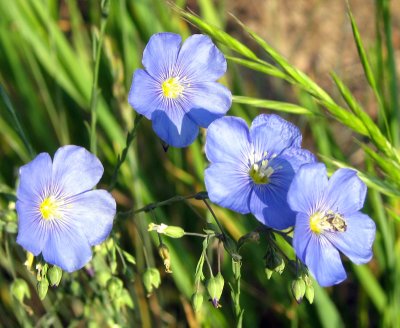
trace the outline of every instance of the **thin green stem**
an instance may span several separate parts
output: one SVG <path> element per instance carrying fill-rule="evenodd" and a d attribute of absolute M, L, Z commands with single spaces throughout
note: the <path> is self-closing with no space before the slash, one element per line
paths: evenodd
<path fill-rule="evenodd" d="M 213 277 L 213 275 L 212 268 L 207 255 L 208 254 L 204 253 L 204 257 L 206 261 L 210 272 L 210 276 Z"/>
<path fill-rule="evenodd" d="M 387 51 L 387 59 L 388 71 L 390 87 L 391 109 L 392 113 L 391 123 L 393 139 L 394 146 L 397 147 L 399 143 L 399 130 L 400 114 L 398 96 L 398 91 L 396 63 L 393 45 L 392 34 L 391 18 L 390 11 L 390 0 L 383 0 L 383 22 L 385 35 L 385 39 Z"/>
<path fill-rule="evenodd" d="M 16 112 L 7 94 L 4 89 L 0 86 L 0 95 L 4 102 L 6 108 L 13 120 L 16 131 L 20 137 L 24 144 L 29 154 L 32 159 L 34 158 L 35 154 L 31 145 L 26 136 L 18 118 L 16 114 Z"/>
<path fill-rule="evenodd" d="M 132 215 L 133 214 L 137 214 L 143 212 L 148 212 L 153 210 L 159 207 L 172 204 L 173 203 L 182 201 L 190 199 L 205 200 L 203 199 L 208 198 L 208 194 L 205 191 L 186 196 L 182 196 L 178 195 L 164 201 L 149 204 L 141 208 L 136 210 L 134 209 L 124 212 L 120 212 L 116 215 L 119 217 L 128 217 Z"/>
<path fill-rule="evenodd" d="M 189 232 L 185 232 L 184 235 L 187 236 L 194 236 L 204 238 L 206 238 L 210 235 L 197 233 Z"/>
<path fill-rule="evenodd" d="M 203 201 L 212 215 L 220 230 L 222 234 L 224 234 L 224 230 L 217 217 L 209 204 L 205 198 L 204 197 Z"/>
<path fill-rule="evenodd" d="M 105 33 L 105 31 L 108 19 L 109 9 L 109 0 L 104 0 L 101 7 L 102 10 L 101 14 L 100 33 L 98 38 L 96 51 L 95 54 L 95 58 L 93 74 L 93 79 L 92 86 L 90 107 L 91 117 L 90 142 L 90 149 L 93 154 L 97 154 L 96 123 L 97 125 L 97 104 L 100 91 L 98 88 L 98 79 L 100 62 L 102 45 Z"/>
<path fill-rule="evenodd" d="M 133 129 L 128 133 L 126 141 L 126 145 L 121 154 L 118 158 L 111 180 L 108 190 L 109 191 L 110 191 L 114 188 L 117 181 L 118 175 L 118 173 L 127 156 L 128 151 L 131 144 L 135 138 L 137 134 L 137 128 L 143 116 L 142 115 L 138 115 L 135 117 Z"/>

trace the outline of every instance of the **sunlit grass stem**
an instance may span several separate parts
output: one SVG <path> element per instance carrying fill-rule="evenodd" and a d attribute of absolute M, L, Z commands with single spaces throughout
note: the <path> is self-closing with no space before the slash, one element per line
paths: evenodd
<path fill-rule="evenodd" d="M 97 104 L 100 91 L 98 88 L 98 79 L 100 62 L 102 45 L 105 33 L 109 12 L 109 0 L 103 0 L 101 7 L 101 16 L 100 31 L 97 42 L 97 46 L 94 54 L 95 58 L 93 74 L 93 78 L 91 95 L 90 106 L 91 117 L 90 140 L 90 149 L 92 153 L 97 154 L 97 140 L 96 135 L 97 113 Z"/>

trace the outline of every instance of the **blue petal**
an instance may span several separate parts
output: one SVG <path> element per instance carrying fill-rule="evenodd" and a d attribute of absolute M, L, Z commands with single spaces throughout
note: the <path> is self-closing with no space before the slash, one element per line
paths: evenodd
<path fill-rule="evenodd" d="M 292 147 L 291 147 L 284 150 L 279 157 L 284 159 L 290 162 L 291 165 L 295 172 L 297 172 L 300 167 L 301 166 L 308 163 L 314 163 L 316 160 L 315 156 L 309 151 L 304 149 Z"/>
<path fill-rule="evenodd" d="M 328 181 L 325 164 L 319 163 L 312 163 L 310 164 L 305 164 L 299 168 L 290 186 L 288 193 L 288 202 L 290 207 L 293 211 L 306 213 L 310 215 L 319 210 L 324 210 L 325 191 L 328 185 Z"/>
<path fill-rule="evenodd" d="M 50 155 L 47 153 L 42 153 L 37 155 L 34 160 L 20 168 L 20 178 L 19 185 L 17 189 L 17 198 L 24 201 L 29 202 L 33 202 L 39 199 L 45 195 L 45 191 L 50 189 L 48 188 L 51 184 L 51 177 L 52 163 Z"/>
<path fill-rule="evenodd" d="M 209 37 L 205 35 L 197 34 L 187 38 L 183 44 L 178 56 L 177 65 L 189 79 L 197 82 L 208 81 L 214 81 L 221 77 L 226 72 L 227 64 L 223 55 L 213 43 Z"/>
<path fill-rule="evenodd" d="M 376 229 L 374 221 L 368 216 L 360 212 L 357 212 L 345 217 L 347 228 L 345 232 L 339 233 L 326 233 L 326 237 L 330 240 L 332 244 L 342 252 L 352 261 L 357 264 L 363 264 L 369 262 L 373 256 L 372 247 L 375 237 L 375 233 Z"/>
<path fill-rule="evenodd" d="M 55 194 L 61 194 L 65 197 L 75 195 L 91 189 L 97 184 L 101 177 L 104 170 L 102 165 L 98 158 L 82 147 L 71 145 L 70 145 L 59 148 L 55 154 L 53 162 L 53 169 L 52 173 L 53 181 L 52 187 Z"/>
<path fill-rule="evenodd" d="M 223 207 L 228 208 L 243 214 L 249 213 L 248 201 L 251 191 L 251 185 L 249 176 L 246 169 L 244 170 L 239 164 L 233 165 L 230 163 L 216 163 L 209 166 L 205 171 L 205 183 L 209 198 L 213 202 Z"/>
<path fill-rule="evenodd" d="M 305 263 L 313 276 L 322 287 L 328 287 L 339 283 L 346 279 L 347 276 L 342 264 L 339 253 L 333 245 L 322 235 L 319 236 L 312 234 L 306 250 L 306 254 Z"/>
<path fill-rule="evenodd" d="M 254 185 L 254 191 L 251 197 L 249 207 L 258 220 L 266 225 L 275 229 L 284 229 L 294 225 L 295 223 L 295 214 L 289 207 L 287 203 L 287 193 L 291 182 L 294 176 L 294 172 L 289 162 L 278 157 L 273 159 L 269 164 L 274 171 L 269 179 L 269 183 L 264 185 Z"/>
<path fill-rule="evenodd" d="M 193 143 L 196 138 L 198 134 L 199 128 L 182 109 L 177 107 L 178 108 L 169 109 L 164 111 L 158 110 L 154 111 L 152 114 L 153 129 L 160 138 L 168 144 L 174 147 L 184 147 L 188 146 Z"/>
<path fill-rule="evenodd" d="M 337 170 L 331 177 L 329 180 L 327 194 L 327 206 L 332 210 L 344 214 L 350 214 L 360 210 L 363 206 L 367 189 L 366 185 L 358 178 L 356 171 L 349 169 L 343 168 Z"/>
<path fill-rule="evenodd" d="M 190 111 L 188 113 L 191 118 L 199 125 L 203 127 L 208 127 L 209 124 L 216 119 L 226 114 L 231 105 L 231 92 L 224 86 L 216 82 L 205 82 L 201 83 L 198 83 L 190 87 L 190 95 L 187 97 L 190 99 L 191 107 Z"/>
<path fill-rule="evenodd" d="M 32 253 L 36 256 L 41 252 L 48 239 L 48 228 L 46 224 L 47 222 L 43 220 L 40 213 L 38 209 L 38 205 L 31 202 L 25 202 L 20 200 L 16 202 L 16 208 L 18 216 L 18 228 L 17 243 L 21 245 L 24 249 Z"/>
<path fill-rule="evenodd" d="M 68 218 L 77 222 L 80 222 L 81 228 L 85 235 L 91 246 L 102 243 L 108 236 L 111 231 L 113 225 L 113 221 L 116 211 L 116 203 L 111 194 L 104 190 L 92 190 L 78 195 L 69 200 L 68 208 L 66 210 Z"/>
<path fill-rule="evenodd" d="M 90 260 L 92 255 L 90 246 L 88 241 L 82 230 L 81 225 L 68 218 L 65 217 L 61 219 L 55 219 L 47 223 L 51 223 L 51 227 L 49 230 L 49 237 L 43 249 L 42 253 L 45 261 L 51 264 L 56 265 L 68 272 L 72 272 L 81 268 Z"/>
<path fill-rule="evenodd" d="M 142 62 L 147 72 L 155 79 L 161 82 L 173 76 L 169 76 L 174 72 L 181 43 L 181 38 L 178 34 L 170 33 L 159 33 L 153 35 L 144 49 Z"/>
<path fill-rule="evenodd" d="M 293 238 L 293 246 L 297 257 L 304 263 L 305 263 L 307 247 L 311 239 L 312 235 L 309 224 L 309 216 L 304 213 L 298 213 L 296 216 L 296 220 Z"/>
<path fill-rule="evenodd" d="M 162 101 L 162 90 L 160 82 L 155 80 L 145 71 L 141 69 L 137 69 L 134 74 L 132 83 L 131 88 L 129 92 L 128 99 L 129 104 L 139 113 L 143 115 L 148 119 L 151 119 L 151 115 L 154 110 L 159 109 L 161 110 L 165 108 Z"/>
<path fill-rule="evenodd" d="M 262 223 L 269 227 L 280 230 L 285 229 L 295 224 L 295 220 L 296 214 L 289 207 L 286 200 L 287 189 L 282 188 L 270 185 L 266 186 L 262 185 L 255 185 L 249 200 L 249 207 L 252 214 Z"/>
<path fill-rule="evenodd" d="M 293 146 L 299 148 L 301 144 L 301 134 L 299 129 L 291 123 L 274 114 L 266 115 L 268 114 L 261 114 L 254 119 L 250 128 L 250 137 L 255 149 L 256 153 L 261 153 L 267 152 L 272 155 L 273 154 L 278 155 L 286 148 Z"/>
<path fill-rule="evenodd" d="M 251 153 L 251 146 L 249 142 L 249 133 L 247 125 L 243 119 L 236 117 L 224 117 L 214 121 L 209 127 L 207 131 L 206 139 L 205 152 L 208 160 L 214 163 L 220 162 L 225 163 L 229 162 L 235 164 L 241 163 L 244 165 L 248 165 L 248 161 Z"/>

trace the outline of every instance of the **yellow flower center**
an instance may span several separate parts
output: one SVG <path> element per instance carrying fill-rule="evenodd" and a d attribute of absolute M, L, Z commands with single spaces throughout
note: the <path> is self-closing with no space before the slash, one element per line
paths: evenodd
<path fill-rule="evenodd" d="M 333 212 L 334 211 L 323 212 L 317 212 L 310 216 L 310 228 L 314 233 L 319 234 L 325 231 L 334 232 L 344 232 L 347 230 L 347 226 L 346 222 L 344 218 L 341 214 Z"/>
<path fill-rule="evenodd" d="M 56 201 L 52 196 L 45 198 L 40 205 L 39 209 L 43 218 L 43 219 L 47 220 L 58 217 L 59 215 L 58 211 L 59 205 Z"/>
<path fill-rule="evenodd" d="M 269 183 L 269 178 L 275 170 L 271 169 L 273 168 L 268 166 L 268 160 L 264 160 L 260 162 L 262 163 L 253 163 L 249 171 L 249 174 L 255 184 L 265 184 Z"/>
<path fill-rule="evenodd" d="M 180 79 L 178 77 L 174 77 L 166 80 L 162 83 L 162 90 L 163 94 L 165 97 L 174 99 L 178 98 L 182 94 L 184 90 L 184 86 L 180 83 Z"/>

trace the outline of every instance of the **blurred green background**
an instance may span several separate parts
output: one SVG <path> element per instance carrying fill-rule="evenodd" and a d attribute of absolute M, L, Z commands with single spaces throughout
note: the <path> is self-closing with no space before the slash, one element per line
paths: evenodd
<path fill-rule="evenodd" d="M 220 309 L 214 309 L 206 296 L 202 312 L 194 314 L 189 300 L 194 290 L 194 274 L 202 249 L 202 239 L 189 236 L 175 240 L 163 238 L 170 250 L 173 274 L 166 274 L 157 252 L 158 236 L 147 232 L 148 222 L 156 221 L 179 226 L 190 232 L 201 232 L 212 219 L 203 202 L 196 200 L 177 202 L 154 211 L 156 217 L 144 213 L 116 218 L 111 241 L 95 250 L 94 259 L 87 268 L 72 274 L 65 274 L 59 287 L 51 289 L 43 302 L 37 297 L 35 276 L 25 267 L 26 253 L 15 242 L 16 235 L 15 192 L 19 167 L 33 158 L 26 143 L 32 145 L 33 153 L 48 152 L 52 155 L 60 145 L 73 144 L 90 149 L 90 133 L 93 79 L 96 51 L 103 21 L 106 30 L 101 44 L 98 77 L 96 144 L 98 156 L 106 169 L 98 188 L 106 188 L 111 184 L 114 168 L 126 144 L 127 133 L 133 129 L 135 114 L 127 101 L 133 71 L 141 66 L 142 50 L 153 33 L 167 31 L 179 33 L 184 38 L 199 31 L 193 24 L 206 28 L 190 14 L 181 16 L 173 5 L 161 0 L 110 0 L 109 16 L 105 19 L 100 1 L 0 0 L 0 81 L 2 92 L 0 109 L 0 326 L 75 327 L 131 326 L 156 327 L 230 327 L 236 324 L 228 282 L 234 283 L 230 255 L 223 253 L 222 270 L 226 283 Z M 299 126 L 303 133 L 303 147 L 312 150 L 332 169 L 337 165 L 357 168 L 370 187 L 365 211 L 376 221 L 378 230 L 374 247 L 375 257 L 368 265 L 358 267 L 344 259 L 349 278 L 339 286 L 323 289 L 315 285 L 315 302 L 311 305 L 304 300 L 299 306 L 290 294 L 290 283 L 295 278 L 290 269 L 268 281 L 264 272 L 266 239 L 242 247 L 241 306 L 244 310 L 243 327 L 336 327 L 354 325 L 358 327 L 398 326 L 400 309 L 400 285 L 398 224 L 400 184 L 396 154 L 398 148 L 400 115 L 396 62 L 400 54 L 400 2 L 355 0 L 349 2 L 369 59 L 370 77 L 357 48 L 345 1 L 246 0 L 242 1 L 185 0 L 173 2 L 179 8 L 187 8 L 213 26 L 209 32 L 226 55 L 230 56 L 227 73 L 221 82 L 228 86 L 236 97 L 229 115 L 241 116 L 249 122 L 258 114 L 273 109 Z M 203 173 L 207 164 L 203 151 L 205 130 L 201 133 L 197 141 L 186 149 L 169 149 L 166 153 L 151 127 L 151 122 L 144 119 L 136 130 L 137 134 L 121 167 L 113 194 L 121 212 L 178 195 L 189 195 L 204 190 Z M 258 227 L 258 223 L 251 215 L 243 216 L 213 205 L 214 211 L 231 237 L 235 240 Z M 162 284 L 151 296 L 147 298 L 141 279 L 147 261 L 161 272 Z M 259 42 L 250 36 L 228 12 L 269 42 L 289 60 L 283 65 Z M 22 304 L 13 297 L 9 287 L 17 277 L 28 281 L 30 296 Z M 123 282 L 124 292 L 119 304 L 110 294 L 110 277 Z M 293 65 L 310 76 L 332 99 L 295 72 L 292 77 L 288 65 Z M 240 41 L 245 48 L 235 52 L 235 43 L 218 32 L 218 28 Z M 209 257 L 215 270 L 218 242 L 209 246 Z M 348 87 L 344 92 L 329 74 L 333 69 Z M 28 142 L 21 139 L 13 112 L 21 123 Z M 122 250 L 134 255 L 136 264 L 123 261 Z M 362 113 L 351 106 L 350 93 L 358 100 Z M 377 130 L 369 129 L 371 123 L 361 113 L 368 114 L 376 123 Z M 390 147 L 386 148 L 379 140 L 388 140 Z M 385 139 L 376 138 L 379 129 Z"/>

